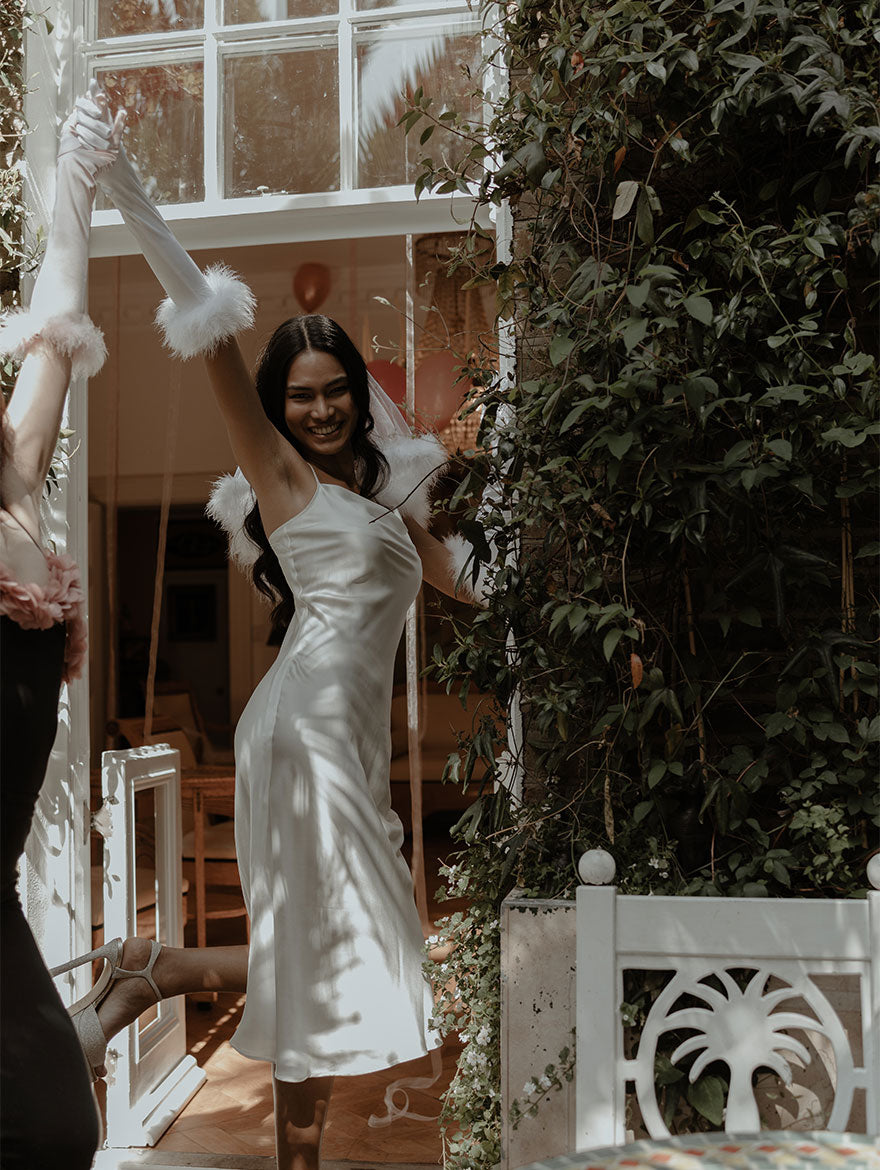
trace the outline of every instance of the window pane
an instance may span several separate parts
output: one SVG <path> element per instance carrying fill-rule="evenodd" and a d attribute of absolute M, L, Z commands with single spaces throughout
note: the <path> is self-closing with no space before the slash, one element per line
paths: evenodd
<path fill-rule="evenodd" d="M 224 7 L 225 23 L 230 24 L 283 20 L 333 14 L 338 11 L 338 0 L 226 0 Z"/>
<path fill-rule="evenodd" d="M 224 118 L 225 166 L 224 195 L 230 197 L 274 193 L 305 193 L 339 189 L 339 130 L 337 49 L 305 47 L 294 50 L 226 59 L 224 71 Z"/>
<path fill-rule="evenodd" d="M 363 11 L 392 8 L 401 2 L 401 0 L 352 0 L 356 9 Z M 425 7 L 437 8 L 437 0 L 406 0 L 407 4 L 417 4 L 424 3 Z M 460 0 L 446 0 L 450 5 L 460 9 L 461 7 Z"/>
<path fill-rule="evenodd" d="M 203 0 L 97 0 L 97 35 L 102 38 L 170 31 L 175 31 L 202 27 L 204 19 Z"/>
<path fill-rule="evenodd" d="M 357 80 L 359 101 L 358 154 L 358 187 L 378 187 L 411 182 L 416 177 L 418 157 L 428 153 L 438 162 L 447 156 L 455 157 L 460 150 L 460 139 L 448 129 L 438 127 L 424 147 L 419 145 L 419 135 L 428 123 L 420 121 L 417 132 L 407 136 L 397 124 L 406 109 L 406 101 L 420 85 L 435 100 L 431 110 L 438 115 L 450 107 L 475 117 L 479 100 L 470 95 L 478 87 L 481 53 L 479 36 L 475 33 L 454 35 L 441 31 L 405 38 L 395 37 L 391 28 L 383 36 L 374 32 L 357 47 Z"/>
<path fill-rule="evenodd" d="M 96 75 L 108 95 L 111 111 L 123 106 L 129 113 L 124 141 L 127 154 L 136 164 L 148 194 L 158 204 L 175 204 L 201 201 L 204 197 L 203 125 L 203 68 L 201 60 L 160 66 L 100 71 Z M 112 203 L 99 189 L 97 207 L 102 208 L 113 207 Z"/>

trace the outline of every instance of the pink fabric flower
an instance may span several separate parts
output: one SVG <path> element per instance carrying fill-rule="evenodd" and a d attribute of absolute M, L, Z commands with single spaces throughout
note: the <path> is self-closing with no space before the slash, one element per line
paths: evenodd
<path fill-rule="evenodd" d="M 68 557 L 46 552 L 46 560 L 49 571 L 49 580 L 45 586 L 20 583 L 4 564 L 0 561 L 0 613 L 7 615 L 24 629 L 49 629 L 56 623 L 65 622 L 67 627 L 66 638 L 64 680 L 69 681 L 80 676 L 87 653 L 87 634 L 84 613 L 84 599 L 79 571 L 74 561 Z"/>

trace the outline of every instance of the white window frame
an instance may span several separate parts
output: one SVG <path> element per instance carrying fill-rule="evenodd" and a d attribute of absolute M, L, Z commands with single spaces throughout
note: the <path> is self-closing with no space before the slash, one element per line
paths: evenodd
<path fill-rule="evenodd" d="M 96 37 L 96 0 L 72 0 L 73 27 L 84 30 L 75 55 L 75 87 L 80 93 L 97 70 L 144 67 L 198 60 L 203 62 L 204 110 L 215 110 L 214 124 L 205 119 L 205 196 L 200 202 L 163 205 L 163 214 L 185 247 L 193 249 L 345 238 L 415 234 L 464 229 L 473 218 L 473 202 L 470 196 L 423 194 L 417 203 L 412 182 L 379 188 L 356 188 L 356 43 L 373 30 L 384 29 L 394 38 L 449 29 L 450 20 L 463 22 L 456 32 L 481 35 L 480 21 L 464 0 L 430 0 L 359 11 L 354 0 L 339 0 L 339 11 L 331 15 L 232 25 L 219 23 L 223 0 L 205 0 L 204 28 L 102 39 Z M 302 45 L 319 41 L 338 47 L 340 154 L 340 188 L 335 191 L 303 194 L 274 194 L 229 198 L 222 196 L 222 72 L 225 59 L 271 49 L 281 51 Z M 117 210 L 94 211 L 90 255 L 97 256 L 134 254 L 137 249 Z"/>

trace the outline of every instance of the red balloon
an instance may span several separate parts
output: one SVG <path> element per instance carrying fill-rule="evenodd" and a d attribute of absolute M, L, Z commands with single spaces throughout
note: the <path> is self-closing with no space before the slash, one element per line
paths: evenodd
<path fill-rule="evenodd" d="M 386 359 L 378 359 L 367 363 L 367 369 L 394 403 L 400 406 L 405 405 L 406 391 L 406 373 L 402 367 Z"/>
<path fill-rule="evenodd" d="M 331 274 L 329 268 L 324 264 L 313 262 L 308 262 L 299 266 L 293 277 L 293 291 L 302 309 L 307 313 L 314 313 L 325 300 L 331 288 Z"/>
<path fill-rule="evenodd" d="M 461 363 L 447 350 L 426 357 L 416 371 L 416 413 L 433 428 L 443 430 L 460 407 L 466 395 L 470 393 L 472 385 L 469 379 L 457 380 Z"/>

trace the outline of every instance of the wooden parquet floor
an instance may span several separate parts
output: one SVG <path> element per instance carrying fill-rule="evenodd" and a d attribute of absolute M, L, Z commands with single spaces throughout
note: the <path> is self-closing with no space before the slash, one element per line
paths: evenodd
<path fill-rule="evenodd" d="M 237 1026 L 245 997 L 221 996 L 206 1012 L 204 1005 L 187 1002 L 188 1048 L 207 1073 L 207 1081 L 157 1144 L 156 1151 L 198 1154 L 269 1156 L 274 1154 L 273 1100 L 270 1064 L 245 1059 L 227 1043 Z M 370 1117 L 387 1117 L 385 1094 L 390 1083 L 403 1076 L 430 1077 L 433 1073 L 431 1055 L 377 1073 L 359 1077 L 336 1078 L 322 1148 L 322 1160 L 390 1164 L 404 1163 L 437 1164 L 443 1161 L 439 1126 L 434 1121 L 395 1117 L 388 1125 L 370 1125 Z M 452 1079 L 460 1051 L 458 1042 L 450 1038 L 439 1052 L 440 1075 L 436 1083 L 428 1089 L 408 1089 L 409 1111 L 433 1119 L 440 1115 L 440 1098 Z M 434 896 L 441 882 L 436 873 L 440 859 L 451 850 L 447 834 L 443 832 L 426 840 L 426 865 L 431 920 L 460 908 L 461 903 L 437 903 Z M 209 936 L 209 943 L 219 944 L 243 941 L 233 936 L 241 920 L 218 920 L 209 924 L 219 937 Z M 403 1104 L 399 1091 L 394 1102 Z"/>

